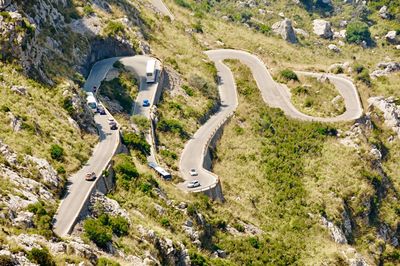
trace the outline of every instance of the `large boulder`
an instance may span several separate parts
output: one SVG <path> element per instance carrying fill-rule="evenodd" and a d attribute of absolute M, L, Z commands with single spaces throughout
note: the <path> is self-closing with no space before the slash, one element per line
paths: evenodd
<path fill-rule="evenodd" d="M 385 76 L 391 73 L 400 71 L 400 62 L 382 62 L 378 64 L 378 68 L 380 68 L 376 70 L 371 73 L 371 77 L 374 78 L 381 76 Z"/>
<path fill-rule="evenodd" d="M 368 99 L 368 103 L 372 106 L 373 106 L 382 112 L 383 112 L 383 116 L 385 121 L 385 125 L 389 127 L 400 137 L 400 106 L 397 106 L 396 103 L 395 99 L 391 97 L 387 98 L 381 97 L 372 97 Z"/>
<path fill-rule="evenodd" d="M 292 23 L 290 19 L 285 18 L 285 19 L 281 21 L 274 24 L 273 23 L 272 29 L 274 33 L 278 34 L 285 40 L 291 43 L 297 43 L 297 37 L 292 25 Z"/>
<path fill-rule="evenodd" d="M 379 16 L 384 19 L 388 19 L 390 18 L 390 14 L 389 14 L 387 6 L 384 5 L 379 11 Z"/>
<path fill-rule="evenodd" d="M 333 33 L 331 27 L 331 23 L 328 21 L 320 19 L 315 19 L 313 22 L 313 30 L 315 34 L 322 38 L 329 39 L 333 37 Z"/>
<path fill-rule="evenodd" d="M 395 44 L 399 43 L 399 39 L 396 31 L 390 31 L 386 34 L 385 39 L 390 43 Z"/>

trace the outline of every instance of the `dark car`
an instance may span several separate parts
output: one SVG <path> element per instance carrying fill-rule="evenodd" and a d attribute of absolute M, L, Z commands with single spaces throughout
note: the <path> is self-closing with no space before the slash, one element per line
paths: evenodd
<path fill-rule="evenodd" d="M 150 106 L 150 103 L 148 99 L 144 99 L 146 100 L 143 100 L 143 105 L 142 103 L 143 107 L 147 107 Z"/>
<path fill-rule="evenodd" d="M 118 128 L 117 124 L 115 123 L 117 122 L 114 122 L 109 124 L 110 125 L 110 129 L 113 130 L 117 130 Z"/>
<path fill-rule="evenodd" d="M 101 115 L 106 115 L 106 113 L 105 109 L 102 105 L 98 105 L 97 110 L 97 112 Z"/>

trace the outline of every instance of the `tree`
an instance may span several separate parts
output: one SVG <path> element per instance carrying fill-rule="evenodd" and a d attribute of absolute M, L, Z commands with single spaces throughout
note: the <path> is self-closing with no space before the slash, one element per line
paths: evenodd
<path fill-rule="evenodd" d="M 64 151 L 62 147 L 56 144 L 53 144 L 50 149 L 51 158 L 58 161 L 61 161 L 63 157 L 64 153 Z"/>
<path fill-rule="evenodd" d="M 29 260 L 38 264 L 41 266 L 52 266 L 56 265 L 52 257 L 49 252 L 46 248 L 41 249 L 37 248 L 32 248 L 32 250 L 28 252 L 28 258 Z"/>
<path fill-rule="evenodd" d="M 372 44 L 371 35 L 368 25 L 365 23 L 360 21 L 356 21 L 348 24 L 346 34 L 346 39 L 348 43 L 354 43 L 359 44 L 363 42 L 364 41 L 368 44 Z"/>

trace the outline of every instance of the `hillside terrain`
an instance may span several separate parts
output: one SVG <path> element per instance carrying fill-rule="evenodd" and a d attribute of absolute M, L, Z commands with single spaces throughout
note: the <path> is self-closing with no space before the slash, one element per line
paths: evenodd
<path fill-rule="evenodd" d="M 400 265 L 400 166 L 400 2 L 384 0 L 370 1 L 346 0 L 293 0 L 277 1 L 255 0 L 236 1 L 226 0 L 88 0 L 3 0 L 0 6 L 0 265 L 361 265 Z M 326 119 L 346 113 L 346 100 L 328 75 L 337 75 L 353 82 L 358 92 L 364 113 L 356 120 L 333 122 L 304 121 L 288 116 L 285 110 L 267 105 L 255 74 L 240 60 L 229 59 L 222 62 L 232 72 L 238 99 L 238 107 L 221 125 L 204 148 L 206 172 L 217 181 L 223 195 L 215 198 L 202 193 L 189 193 L 180 166 L 184 149 L 201 127 L 227 107 L 221 87 L 230 83 L 222 78 L 215 64 L 204 51 L 228 49 L 245 51 L 257 57 L 300 113 Z M 54 226 L 60 205 L 69 195 L 73 177 L 101 152 L 94 152 L 109 136 L 98 122 L 99 116 L 88 107 L 84 89 L 91 90 L 107 109 L 105 121 L 112 116 L 117 121 L 118 152 L 102 169 L 85 201 L 76 203 L 82 206 L 68 235 L 56 235 Z M 152 85 L 121 57 L 133 58 L 138 55 L 146 55 L 159 60 L 161 70 L 157 74 L 155 101 L 150 103 L 149 118 L 134 111 L 146 106 L 135 98 Z M 96 88 L 86 88 L 89 75 L 95 62 L 118 56 Z M 148 164 L 150 156 L 172 175 L 172 180 L 164 180 Z M 302 71 L 321 73 L 318 77 L 306 76 Z"/>

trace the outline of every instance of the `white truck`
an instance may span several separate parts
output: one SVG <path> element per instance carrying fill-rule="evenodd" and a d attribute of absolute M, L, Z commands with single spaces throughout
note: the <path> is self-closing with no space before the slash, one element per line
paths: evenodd
<path fill-rule="evenodd" d="M 152 60 L 154 59 L 147 61 L 146 70 L 146 82 L 149 83 L 154 83 L 156 80 L 156 73 L 157 75 L 156 68 L 156 60 Z"/>

